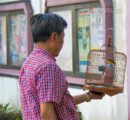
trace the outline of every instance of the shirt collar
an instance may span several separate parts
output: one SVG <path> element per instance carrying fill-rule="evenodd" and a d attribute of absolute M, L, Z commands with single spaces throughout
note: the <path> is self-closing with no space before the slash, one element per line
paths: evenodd
<path fill-rule="evenodd" d="M 53 57 L 51 53 L 46 50 L 42 48 L 34 48 L 34 51 L 37 52 L 41 52 L 43 55 L 48 57 L 53 60 L 56 61 L 55 57 Z"/>

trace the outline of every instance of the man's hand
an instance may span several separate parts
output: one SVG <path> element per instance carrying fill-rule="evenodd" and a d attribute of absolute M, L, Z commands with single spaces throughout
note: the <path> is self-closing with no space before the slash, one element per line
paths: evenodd
<path fill-rule="evenodd" d="M 80 94 L 82 95 L 73 96 L 74 102 L 75 100 L 76 105 L 86 101 L 88 102 L 92 100 L 90 99 L 102 99 L 103 98 L 105 94 L 103 93 L 96 92 L 92 91 L 87 92 L 89 93 Z"/>
<path fill-rule="evenodd" d="M 92 91 L 90 91 L 87 93 L 91 99 L 101 99 L 106 95 L 104 93 Z"/>

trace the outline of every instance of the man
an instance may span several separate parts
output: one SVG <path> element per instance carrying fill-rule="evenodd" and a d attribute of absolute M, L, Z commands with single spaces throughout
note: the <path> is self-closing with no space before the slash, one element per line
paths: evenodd
<path fill-rule="evenodd" d="M 64 41 L 64 30 L 67 26 L 67 24 L 65 20 L 61 17 L 55 14 L 47 13 L 49 14 L 38 14 L 33 16 L 30 21 L 31 30 L 34 43 L 35 46 L 34 49 L 30 55 L 26 60 L 22 66 L 19 78 L 20 92 L 21 106 L 22 104 L 23 119 L 26 120 L 78 120 L 78 118 L 75 105 L 81 103 L 85 101 L 89 101 L 92 99 L 100 99 L 105 95 L 103 94 L 99 95 L 93 92 L 88 92 L 88 93 L 77 96 L 72 97 L 68 91 L 68 84 L 65 77 L 64 73 L 56 63 L 55 57 L 57 57 L 63 45 Z"/>

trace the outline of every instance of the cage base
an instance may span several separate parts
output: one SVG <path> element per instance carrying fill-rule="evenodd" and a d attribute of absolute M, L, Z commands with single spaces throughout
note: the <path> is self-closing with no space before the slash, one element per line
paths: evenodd
<path fill-rule="evenodd" d="M 84 89 L 97 92 L 102 92 L 110 96 L 114 96 L 115 95 L 123 92 L 123 87 L 117 86 L 109 86 L 95 85 L 85 84 Z"/>

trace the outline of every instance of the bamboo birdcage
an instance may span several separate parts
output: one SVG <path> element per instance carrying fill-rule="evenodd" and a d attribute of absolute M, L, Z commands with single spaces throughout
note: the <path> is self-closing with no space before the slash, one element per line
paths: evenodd
<path fill-rule="evenodd" d="M 127 58 L 125 54 L 120 52 L 116 52 L 116 50 L 110 49 L 108 49 L 113 47 L 109 45 L 107 47 L 109 48 L 105 50 L 99 49 L 101 50 L 91 50 L 88 55 L 88 63 L 86 73 L 85 88 L 94 91 L 99 92 L 103 92 L 111 96 L 119 93 L 123 92 L 125 76 L 126 64 Z"/>

